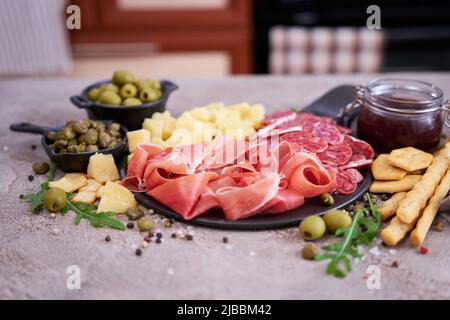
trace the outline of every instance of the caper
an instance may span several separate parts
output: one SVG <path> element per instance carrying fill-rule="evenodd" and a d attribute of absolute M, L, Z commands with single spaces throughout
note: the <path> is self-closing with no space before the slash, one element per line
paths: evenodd
<path fill-rule="evenodd" d="M 127 209 L 127 211 L 125 213 L 127 217 L 131 220 L 136 220 L 144 216 L 144 215 L 143 211 L 139 208 L 135 207 L 134 207 Z"/>
<path fill-rule="evenodd" d="M 78 144 L 78 140 L 75 138 L 73 138 L 68 141 L 68 146 L 70 146 Z"/>
<path fill-rule="evenodd" d="M 325 222 L 327 228 L 330 233 L 335 234 L 336 230 L 340 228 L 345 228 L 350 226 L 352 222 L 352 219 L 348 213 L 342 210 L 331 210 L 326 213 L 323 218 Z"/>
<path fill-rule="evenodd" d="M 99 150 L 97 146 L 95 145 L 88 145 L 86 148 L 86 152 L 95 152 Z"/>
<path fill-rule="evenodd" d="M 108 148 L 111 148 L 119 144 L 119 141 L 117 140 L 113 140 L 108 144 Z"/>
<path fill-rule="evenodd" d="M 46 192 L 44 200 L 44 205 L 47 210 L 51 212 L 57 212 L 61 210 L 66 206 L 67 202 L 67 197 L 66 193 L 62 190 L 57 188 L 51 188 Z"/>
<path fill-rule="evenodd" d="M 90 90 L 88 95 L 90 100 L 92 101 L 96 101 L 98 98 L 102 90 L 101 88 L 94 88 Z"/>
<path fill-rule="evenodd" d="M 127 98 L 123 101 L 123 105 L 128 106 L 132 106 L 141 105 L 142 103 L 142 101 L 137 98 L 129 97 L 131 98 Z"/>
<path fill-rule="evenodd" d="M 115 131 L 119 131 L 121 127 L 122 126 L 118 123 L 113 123 L 110 125 L 110 129 Z"/>
<path fill-rule="evenodd" d="M 332 206 L 334 204 L 334 200 L 333 196 L 328 193 L 322 193 L 320 196 L 320 201 L 324 204 L 328 206 Z"/>
<path fill-rule="evenodd" d="M 32 167 L 33 171 L 37 174 L 44 174 L 48 172 L 50 168 L 50 165 L 46 162 L 37 162 L 32 165 Z"/>
<path fill-rule="evenodd" d="M 49 131 L 46 136 L 47 136 L 47 138 L 53 141 L 56 141 L 57 139 L 57 132 L 53 131 Z"/>
<path fill-rule="evenodd" d="M 311 243 L 308 243 L 302 248 L 301 253 L 302 257 L 307 260 L 313 260 L 320 252 L 319 248 L 315 245 Z"/>
<path fill-rule="evenodd" d="M 104 132 L 100 132 L 98 136 L 98 142 L 101 148 L 106 148 L 110 143 L 112 139 L 110 135 L 108 133 Z"/>
<path fill-rule="evenodd" d="M 120 105 L 121 101 L 121 99 L 119 95 L 118 94 L 111 91 L 105 91 L 101 93 L 99 98 L 98 101 L 99 103 L 111 105 Z"/>
<path fill-rule="evenodd" d="M 57 149 L 62 149 L 66 148 L 66 147 L 68 143 L 66 140 L 58 140 L 52 145 Z"/>
<path fill-rule="evenodd" d="M 315 240 L 321 238 L 324 234 L 326 230 L 326 226 L 324 221 L 321 217 L 312 215 L 314 216 L 309 216 L 302 221 L 299 226 L 299 232 L 302 237 L 306 240 Z"/>
<path fill-rule="evenodd" d="M 121 133 L 118 131 L 111 129 L 108 131 L 107 132 L 111 137 L 115 137 L 116 138 L 121 137 Z"/>
<path fill-rule="evenodd" d="M 126 84 L 131 83 L 134 81 L 134 77 L 129 71 L 123 70 L 118 70 L 113 73 L 112 82 L 116 85 L 121 87 L 122 86 Z"/>
<path fill-rule="evenodd" d="M 123 99 L 131 98 L 136 96 L 137 92 L 137 88 L 132 84 L 130 83 L 126 83 L 128 84 L 123 85 L 120 90 L 120 94 Z"/>
<path fill-rule="evenodd" d="M 149 102 L 157 100 L 159 97 L 157 90 L 153 88 L 149 87 L 148 88 L 144 88 L 139 94 L 139 97 L 141 101 L 145 102 Z"/>
<path fill-rule="evenodd" d="M 112 83 L 108 83 L 101 86 L 101 92 L 108 91 L 115 92 L 113 93 L 118 93 L 119 91 L 119 87 Z"/>
<path fill-rule="evenodd" d="M 101 132 L 106 130 L 106 127 L 104 123 L 97 123 L 97 126 L 96 124 L 95 129 L 93 126 L 93 130 L 94 128 L 97 132 Z"/>
<path fill-rule="evenodd" d="M 87 145 L 92 144 L 96 144 L 98 136 L 98 133 L 96 129 L 90 128 L 87 133 L 83 134 L 79 137 L 79 141 L 80 143 L 85 142 Z"/>
<path fill-rule="evenodd" d="M 89 122 L 87 121 L 79 120 L 73 125 L 73 129 L 76 133 L 80 134 L 84 134 L 88 132 L 89 128 Z"/>
<path fill-rule="evenodd" d="M 142 217 L 138 220 L 137 224 L 140 231 L 144 232 L 148 231 L 153 228 L 153 223 L 151 220 L 144 218 L 146 217 Z"/>

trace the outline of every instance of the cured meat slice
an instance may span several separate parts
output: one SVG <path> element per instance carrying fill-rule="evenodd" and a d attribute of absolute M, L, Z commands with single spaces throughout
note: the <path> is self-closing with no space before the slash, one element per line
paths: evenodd
<path fill-rule="evenodd" d="M 344 139 L 344 142 L 350 145 L 352 149 L 353 154 L 362 154 L 367 159 L 373 159 L 374 155 L 374 151 L 372 147 L 366 142 L 353 137 L 348 135 L 346 135 Z"/>
<path fill-rule="evenodd" d="M 352 150 L 349 145 L 345 143 L 330 145 L 325 151 L 317 154 L 317 156 L 323 163 L 332 165 L 333 166 L 338 166 L 346 164 L 350 159 L 352 155 Z"/>
<path fill-rule="evenodd" d="M 340 166 L 341 169 L 356 168 L 364 167 L 369 165 L 374 161 L 371 159 L 366 159 L 364 155 L 360 154 L 352 154 L 352 156 L 348 162 L 344 165 Z"/>
<path fill-rule="evenodd" d="M 217 177 L 217 174 L 210 172 L 201 172 L 198 173 L 177 178 L 160 185 L 147 192 L 149 195 L 177 212 L 187 219 L 190 212 L 194 207 L 209 181 Z"/>
<path fill-rule="evenodd" d="M 314 137 L 308 132 L 299 131 L 301 132 L 293 132 L 284 134 L 280 138 L 281 141 L 287 141 L 298 144 L 303 150 L 314 153 L 319 153 L 325 151 L 328 147 L 328 142 L 323 139 L 319 137 Z"/>
<path fill-rule="evenodd" d="M 283 212 L 294 209 L 304 204 L 305 198 L 299 194 L 295 191 L 290 189 L 280 189 L 275 197 L 270 200 L 264 207 L 260 209 L 262 214 L 274 214 Z"/>
<path fill-rule="evenodd" d="M 315 137 L 320 138 L 324 140 L 330 144 L 341 144 L 344 140 L 344 136 L 335 125 L 325 122 L 321 121 L 323 122 L 317 122 L 313 125 L 312 130 L 312 135 Z"/>
<path fill-rule="evenodd" d="M 351 176 L 352 181 L 357 184 L 364 180 L 364 178 L 360 172 L 356 169 L 352 168 L 348 169 L 346 169 L 345 172 L 350 178 Z"/>
<path fill-rule="evenodd" d="M 339 170 L 336 175 L 336 185 L 337 183 L 336 192 L 337 192 L 344 195 L 348 195 L 353 193 L 356 189 L 358 184 L 353 181 L 354 177 L 350 174 L 349 175 L 346 171 L 340 170 Z"/>

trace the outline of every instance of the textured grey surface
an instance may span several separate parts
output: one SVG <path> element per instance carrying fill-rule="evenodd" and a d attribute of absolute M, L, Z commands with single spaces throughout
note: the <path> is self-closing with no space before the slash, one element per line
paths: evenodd
<path fill-rule="evenodd" d="M 161 299 L 253 298 L 296 299 L 367 299 L 450 298 L 450 273 L 446 272 L 450 266 L 450 227 L 446 225 L 443 232 L 430 232 L 426 241 L 430 253 L 421 256 L 405 240 L 392 255 L 384 246 L 379 246 L 379 255 L 368 253 L 364 261 L 353 264 L 354 270 L 344 279 L 336 279 L 325 274 L 326 262 L 308 262 L 298 256 L 303 243 L 294 228 L 280 230 L 252 232 L 235 232 L 193 227 L 194 241 L 169 238 L 173 231 L 187 232 L 187 225 L 176 223 L 170 230 L 163 227 L 164 218 L 158 224 L 164 235 L 164 242 L 160 244 L 151 243 L 140 258 L 134 255 L 135 246 L 140 244 L 142 238 L 136 230 L 121 232 L 104 229 L 94 229 L 84 221 L 78 226 L 74 226 L 74 213 L 51 220 L 46 212 L 38 216 L 27 213 L 26 204 L 18 200 L 19 194 L 37 191 L 41 177 L 30 183 L 27 179 L 33 161 L 47 159 L 36 135 L 11 133 L 7 128 L 12 122 L 24 121 L 56 126 L 68 119 L 85 117 L 84 112 L 71 105 L 68 98 L 82 89 L 89 82 L 60 79 L 0 81 L 0 204 L 0 298 L 38 299 L 47 298 L 69 299 L 134 298 Z M 185 109 L 215 101 L 231 103 L 243 101 L 263 103 L 268 110 L 303 106 L 335 86 L 343 83 L 364 84 L 375 76 L 346 76 L 284 77 L 244 77 L 210 80 L 179 79 L 180 88 L 170 100 L 168 108 L 178 114 Z M 381 269 L 381 290 L 368 290 L 364 277 L 367 267 L 373 263 Z M 410 74 L 409 77 L 430 81 L 440 86 L 448 95 L 450 91 L 450 74 Z M 66 267 L 77 264 L 81 269 L 81 290 L 66 289 Z M 229 237 L 229 247 L 222 243 L 222 236 Z M 103 239 L 108 234 L 112 236 L 112 241 L 108 243 Z M 394 260 L 399 262 L 399 268 L 390 267 Z M 51 233 L 54 228 L 61 230 L 57 236 Z M 33 144 L 39 145 L 35 152 L 29 147 Z M 333 240 L 328 236 L 320 244 Z"/>

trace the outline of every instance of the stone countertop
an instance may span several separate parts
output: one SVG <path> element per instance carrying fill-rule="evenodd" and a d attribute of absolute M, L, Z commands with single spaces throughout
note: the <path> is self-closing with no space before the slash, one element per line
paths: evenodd
<path fill-rule="evenodd" d="M 308 262 L 298 255 L 304 243 L 298 235 L 296 228 L 251 232 L 220 230 L 191 226 L 176 222 L 171 229 L 164 228 L 164 218 L 156 218 L 158 227 L 164 235 L 162 244 L 151 243 L 139 258 L 133 253 L 143 238 L 136 230 L 116 231 L 109 229 L 94 229 L 85 220 L 78 226 L 74 226 L 74 214 L 57 215 L 56 219 L 50 219 L 48 213 L 34 215 L 27 212 L 27 204 L 19 201 L 19 195 L 37 191 L 44 177 L 36 177 L 32 183 L 26 178 L 32 173 L 31 164 L 38 160 L 46 160 L 46 155 L 40 145 L 40 136 L 10 132 L 8 127 L 11 123 L 25 121 L 52 126 L 62 124 L 67 120 L 85 117 L 85 112 L 71 105 L 68 97 L 81 91 L 90 82 L 62 79 L 0 80 L 0 204 L 0 299 L 110 299 L 114 298 L 177 299 L 429 299 L 437 298 L 450 299 L 450 275 L 447 271 L 450 265 L 450 229 L 447 222 L 442 232 L 430 231 L 425 241 L 430 253 L 422 255 L 412 248 L 408 240 L 403 242 L 392 251 L 382 246 L 365 255 L 365 260 L 353 264 L 353 270 L 344 280 L 325 275 L 326 262 Z M 167 108 L 177 115 L 186 109 L 216 101 L 231 103 L 244 101 L 264 104 L 269 112 L 279 109 L 304 106 L 335 86 L 342 84 L 363 84 L 378 76 L 351 75 L 343 76 L 267 77 L 240 77 L 217 79 L 179 79 L 174 81 L 181 87 L 170 99 Z M 398 75 L 435 83 L 450 95 L 450 73 L 415 73 Z M 370 264 L 378 266 L 381 272 L 381 290 L 369 290 L 366 284 L 366 270 Z M 77 290 L 66 289 L 67 269 L 71 265 L 79 265 L 81 273 L 81 288 Z M 193 241 L 169 237 L 174 230 L 183 233 L 190 232 L 195 236 Z M 105 235 L 112 236 L 112 242 L 104 242 Z M 221 242 L 224 236 L 229 237 L 228 245 Z M 327 236 L 320 244 L 329 242 L 333 237 Z M 60 231 L 56 236 L 51 231 L 56 228 Z M 396 268 L 392 267 L 394 260 L 400 265 Z M 33 144 L 38 146 L 36 150 L 30 149 Z"/>

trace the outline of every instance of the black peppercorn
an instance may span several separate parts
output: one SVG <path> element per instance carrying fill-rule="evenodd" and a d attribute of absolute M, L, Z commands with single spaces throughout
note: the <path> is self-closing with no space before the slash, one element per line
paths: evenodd
<path fill-rule="evenodd" d="M 227 237 L 223 237 L 222 240 L 223 243 L 228 243 L 228 238 Z"/>
<path fill-rule="evenodd" d="M 188 234 L 185 236 L 186 240 L 190 241 L 193 240 L 193 236 L 189 234 Z"/>
<path fill-rule="evenodd" d="M 142 250 L 138 248 L 139 249 L 136 249 L 135 253 L 137 256 L 141 256 L 142 254 Z"/>
<path fill-rule="evenodd" d="M 127 228 L 130 229 L 132 229 L 134 227 L 134 223 L 132 222 L 128 222 L 127 224 Z"/>
<path fill-rule="evenodd" d="M 35 178 L 31 175 L 30 176 L 29 174 L 28 179 L 31 183 L 34 179 Z"/>
<path fill-rule="evenodd" d="M 173 238 L 177 238 L 177 234 L 176 233 L 172 233 L 171 236 Z"/>
<path fill-rule="evenodd" d="M 107 242 L 111 241 L 111 237 L 112 236 L 108 235 L 105 237 L 105 241 Z"/>
<path fill-rule="evenodd" d="M 156 241 L 156 243 L 160 244 L 162 242 L 161 238 L 157 238 Z"/>
<path fill-rule="evenodd" d="M 32 150 L 35 150 L 36 149 L 36 145 L 32 144 L 31 147 Z"/>
<path fill-rule="evenodd" d="M 157 234 L 156 232 L 156 237 L 158 238 L 162 238 L 163 237 L 162 233 L 158 232 Z"/>
<path fill-rule="evenodd" d="M 24 197 L 23 193 L 22 195 L 21 193 L 19 196 L 19 199 L 23 199 Z"/>

